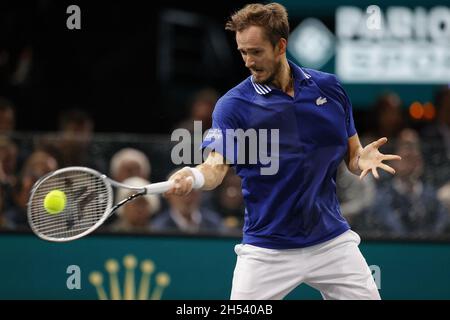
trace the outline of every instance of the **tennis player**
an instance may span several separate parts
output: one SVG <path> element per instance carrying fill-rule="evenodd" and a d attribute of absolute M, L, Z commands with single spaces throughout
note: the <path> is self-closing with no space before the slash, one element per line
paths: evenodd
<path fill-rule="evenodd" d="M 224 95 L 216 104 L 213 114 L 213 134 L 207 135 L 201 146 L 213 150 L 201 166 L 183 168 L 170 177 L 176 184 L 168 193 L 183 195 L 189 193 L 194 185 L 210 191 L 219 185 L 230 167 L 234 167 L 241 179 L 246 208 L 242 243 L 235 246 L 237 260 L 232 283 L 231 299 L 281 299 L 300 284 L 305 283 L 320 291 L 324 299 L 381 299 L 367 263 L 359 250 L 360 237 L 351 228 L 341 214 L 336 194 L 336 174 L 339 163 L 344 159 L 349 170 L 362 178 L 369 173 L 379 179 L 378 168 L 394 174 L 394 169 L 382 162 L 386 160 L 400 160 L 399 156 L 382 154 L 378 150 L 388 139 L 382 138 L 362 147 L 355 128 L 350 100 L 334 75 L 300 67 L 285 58 L 289 29 L 286 9 L 279 3 L 266 4 L 250 4 L 234 14 L 226 25 L 226 29 L 236 33 L 237 48 L 252 75 Z M 238 163 L 231 149 L 224 146 L 229 130 L 279 129 L 279 170 L 273 175 L 260 174 L 263 164 Z"/>

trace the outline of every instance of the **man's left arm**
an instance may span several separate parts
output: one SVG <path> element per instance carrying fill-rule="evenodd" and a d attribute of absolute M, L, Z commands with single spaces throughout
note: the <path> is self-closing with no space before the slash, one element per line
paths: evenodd
<path fill-rule="evenodd" d="M 379 152 L 377 149 L 387 142 L 386 136 L 371 143 L 364 147 L 361 144 L 355 128 L 352 111 L 352 105 L 350 100 L 344 89 L 335 76 L 332 87 L 336 96 L 341 102 L 346 114 L 346 130 L 349 137 L 348 140 L 348 150 L 345 159 L 347 167 L 352 174 L 359 175 L 360 179 L 361 179 L 371 171 L 374 177 L 378 179 L 379 175 L 376 168 L 382 169 L 394 175 L 396 170 L 381 162 L 387 160 L 400 160 L 401 158 L 396 155 L 385 155 Z"/>
<path fill-rule="evenodd" d="M 397 155 L 385 155 L 379 152 L 379 148 L 387 142 L 387 138 L 381 138 L 369 144 L 363 148 L 360 142 L 358 135 L 356 133 L 348 139 L 348 149 L 345 160 L 347 167 L 352 174 L 358 175 L 362 179 L 371 171 L 374 177 L 378 179 L 379 175 L 377 169 L 379 168 L 395 175 L 395 170 L 381 161 L 388 160 L 401 160 L 401 157 Z"/>
<path fill-rule="evenodd" d="M 356 175 L 360 175 L 362 171 L 359 169 L 358 164 L 358 160 L 363 149 L 359 139 L 358 134 L 354 135 L 348 139 L 348 150 L 346 155 L 345 160 L 348 170 L 352 173 Z"/>

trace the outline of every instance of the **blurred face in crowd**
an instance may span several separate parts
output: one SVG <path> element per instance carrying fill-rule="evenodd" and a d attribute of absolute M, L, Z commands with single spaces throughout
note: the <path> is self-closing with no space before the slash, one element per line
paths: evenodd
<path fill-rule="evenodd" d="M 221 205 L 227 208 L 235 209 L 240 208 L 243 204 L 243 200 L 241 188 L 241 180 L 238 175 L 232 174 L 228 174 L 225 178 L 221 185 L 219 199 Z"/>
<path fill-rule="evenodd" d="M 148 200 L 144 197 L 139 197 L 131 201 L 124 205 L 122 213 L 130 225 L 135 226 L 144 226 L 148 225 L 151 214 L 152 209 Z"/>
<path fill-rule="evenodd" d="M 184 196 L 180 196 L 172 195 L 166 197 L 171 207 L 179 212 L 184 216 L 189 217 L 194 211 L 198 210 L 200 206 L 201 196 L 201 191 L 196 190 L 192 190 L 188 195 Z"/>
<path fill-rule="evenodd" d="M 17 156 L 18 152 L 17 147 L 15 144 L 10 141 L 4 141 L 4 145 L 0 145 L 0 163 L 2 166 L 1 170 L 2 169 L 5 174 L 10 175 L 15 173 L 17 162 Z"/>
<path fill-rule="evenodd" d="M 26 161 L 25 164 L 25 169 L 34 172 L 37 176 L 42 176 L 48 173 L 57 169 L 58 168 L 58 164 L 55 158 L 46 152 L 38 150 L 32 153 Z"/>
<path fill-rule="evenodd" d="M 16 192 L 14 192 L 13 197 L 14 200 L 17 205 L 25 209 L 27 206 L 30 193 L 33 186 L 39 179 L 41 177 L 50 171 L 42 171 L 42 167 L 38 166 L 27 166 L 24 168 L 24 172 L 19 183 L 21 188 Z"/>
<path fill-rule="evenodd" d="M 28 157 L 26 161 L 22 170 L 23 172 L 20 183 L 20 188 L 18 192 L 14 194 L 14 198 L 16 203 L 21 207 L 26 208 L 30 192 L 33 186 L 38 179 L 44 175 L 48 173 L 57 169 L 58 167 L 57 161 L 50 155 L 43 151 L 35 151 Z"/>
<path fill-rule="evenodd" d="M 249 69 L 253 76 L 254 82 L 265 84 L 273 81 L 281 70 L 282 63 L 282 59 L 284 55 L 287 42 L 285 39 L 281 38 L 274 47 L 267 37 L 263 28 L 258 26 L 251 26 L 243 30 L 236 32 L 236 40 L 239 50 L 247 68 Z"/>
<path fill-rule="evenodd" d="M 114 178 L 119 182 L 123 181 L 128 178 L 133 177 L 140 177 L 144 179 L 148 179 L 148 178 L 144 173 L 142 168 L 138 162 L 137 161 L 129 160 L 123 160 L 117 170 L 117 172 Z"/>
<path fill-rule="evenodd" d="M 408 129 L 402 131 L 399 136 L 397 143 L 397 147 L 396 154 L 402 157 L 402 161 L 396 161 L 392 163 L 393 168 L 396 170 L 396 174 L 399 178 L 407 180 L 410 179 L 417 179 L 422 175 L 423 171 L 423 159 L 419 142 L 419 139 L 417 135 L 414 131 Z"/>
<path fill-rule="evenodd" d="M 13 131 L 15 126 L 15 117 L 14 112 L 11 108 L 8 108 L 0 110 L 0 134 L 2 134 L 9 133 Z"/>
<path fill-rule="evenodd" d="M 92 137 L 93 127 L 92 123 L 88 121 L 84 121 L 80 122 L 71 122 L 67 123 L 63 129 L 63 135 L 65 142 L 71 145 L 75 146 L 79 146 L 81 147 L 86 145 L 90 142 Z"/>
<path fill-rule="evenodd" d="M 79 165 L 91 161 L 96 161 L 93 159 L 88 159 L 88 150 L 91 143 L 93 130 L 93 123 L 88 120 L 79 120 L 75 119 L 74 121 L 68 120 L 62 125 L 60 125 L 60 130 L 57 137 L 56 143 L 56 147 L 60 157 L 59 159 L 62 166 L 68 166 Z"/>
<path fill-rule="evenodd" d="M 195 121 L 202 121 L 202 126 L 205 128 L 210 128 L 212 124 L 212 113 L 215 105 L 207 101 L 195 101 L 192 107 L 192 116 Z"/>
<path fill-rule="evenodd" d="M 20 182 L 21 186 L 20 191 L 16 193 L 13 194 L 13 198 L 15 202 L 18 206 L 22 208 L 26 208 L 28 201 L 29 195 L 34 184 L 39 178 L 40 174 L 34 174 L 30 172 L 23 176 Z"/>
<path fill-rule="evenodd" d="M 401 107 L 401 100 L 396 94 L 390 94 L 383 97 L 378 107 L 379 108 L 378 119 L 378 124 L 380 128 L 382 135 L 392 136 L 396 134 L 403 124 L 403 119 Z"/>

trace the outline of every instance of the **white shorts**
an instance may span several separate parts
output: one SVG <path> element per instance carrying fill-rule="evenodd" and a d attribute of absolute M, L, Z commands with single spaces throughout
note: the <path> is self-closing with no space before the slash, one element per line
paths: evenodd
<path fill-rule="evenodd" d="M 305 283 L 321 292 L 324 299 L 356 299 L 379 300 L 380 296 L 376 285 L 366 261 L 362 255 L 358 247 L 361 240 L 358 234 L 351 230 L 349 230 L 335 238 L 320 244 L 309 247 L 296 249 L 268 249 L 246 244 L 235 245 L 235 251 L 237 255 L 237 262 L 234 272 L 231 295 L 231 300 L 257 300 L 282 299 L 300 284 Z"/>

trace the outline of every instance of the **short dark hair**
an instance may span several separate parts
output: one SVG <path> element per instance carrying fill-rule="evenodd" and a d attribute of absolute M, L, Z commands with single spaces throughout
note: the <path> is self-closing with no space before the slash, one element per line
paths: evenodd
<path fill-rule="evenodd" d="M 236 32 L 241 31 L 251 26 L 258 26 L 263 28 L 268 39 L 274 47 L 281 38 L 288 39 L 289 31 L 289 27 L 288 16 L 286 8 L 280 4 L 276 3 L 264 4 L 249 4 L 240 10 L 234 13 L 226 24 L 225 29 Z"/>
<path fill-rule="evenodd" d="M 93 125 L 93 120 L 89 114 L 83 110 L 78 108 L 74 108 L 72 109 L 68 109 L 64 110 L 60 113 L 59 120 L 59 129 L 62 130 L 66 128 L 69 124 L 73 123 L 78 125 L 82 125 L 86 124 Z"/>
<path fill-rule="evenodd" d="M 10 110 L 14 112 L 14 104 L 9 100 L 3 97 L 0 97 L 0 111 L 5 111 Z"/>

